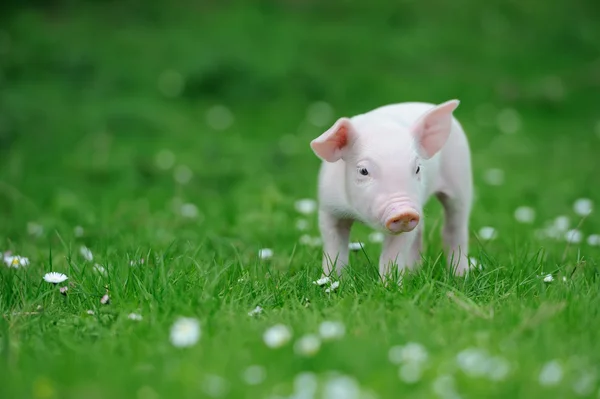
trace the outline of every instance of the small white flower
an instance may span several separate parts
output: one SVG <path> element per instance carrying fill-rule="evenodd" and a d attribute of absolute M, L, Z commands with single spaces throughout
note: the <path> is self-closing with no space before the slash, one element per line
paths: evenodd
<path fill-rule="evenodd" d="M 557 217 L 554 221 L 554 223 L 553 227 L 557 230 L 561 232 L 563 232 L 567 231 L 570 225 L 570 221 L 568 217 L 563 215 Z"/>
<path fill-rule="evenodd" d="M 91 250 L 85 246 L 81 246 L 80 249 L 80 253 L 84 259 L 85 259 L 88 261 L 92 261 L 93 259 L 93 255 Z"/>
<path fill-rule="evenodd" d="M 507 134 L 513 134 L 519 131 L 521 127 L 521 118 L 518 112 L 511 108 L 505 108 L 498 113 L 497 118 L 497 124 L 498 128 L 502 133 Z"/>
<path fill-rule="evenodd" d="M 331 340 L 338 339 L 342 338 L 345 334 L 346 329 L 343 323 L 338 321 L 323 321 L 319 327 L 319 333 L 320 337 L 324 340 Z"/>
<path fill-rule="evenodd" d="M 493 381 L 501 381 L 505 379 L 508 375 L 510 371 L 510 363 L 505 359 L 501 357 L 492 357 L 488 358 L 486 366 L 486 373 L 488 378 Z"/>
<path fill-rule="evenodd" d="M 131 313 L 128 315 L 128 319 L 131 320 L 136 321 L 140 321 L 144 318 L 143 317 L 141 314 L 135 313 Z"/>
<path fill-rule="evenodd" d="M 583 236 L 582 232 L 576 229 L 571 229 L 565 233 L 564 237 L 567 242 L 572 244 L 576 244 L 581 243 L 582 239 L 583 241 Z"/>
<path fill-rule="evenodd" d="M 193 172 L 192 171 L 188 166 L 184 165 L 180 165 L 175 168 L 175 169 L 173 173 L 174 178 L 176 182 L 183 185 L 189 183 L 191 180 L 193 176 Z"/>
<path fill-rule="evenodd" d="M 19 256 L 3 255 L 3 259 L 6 265 L 10 268 L 16 268 L 28 266 L 30 262 L 28 258 Z"/>
<path fill-rule="evenodd" d="M 586 216 L 592 213 L 593 209 L 593 203 L 590 199 L 584 198 L 579 198 L 581 199 L 576 200 L 573 206 L 573 208 L 576 214 L 580 216 Z"/>
<path fill-rule="evenodd" d="M 309 334 L 304 336 L 297 340 L 294 346 L 294 350 L 296 354 L 303 356 L 312 356 L 316 354 L 319 350 L 321 346 L 321 342 L 320 338 L 316 335 L 312 334 Z"/>
<path fill-rule="evenodd" d="M 318 379 L 314 373 L 305 371 L 297 374 L 294 378 L 293 384 L 295 395 L 289 398 L 300 399 L 304 399 L 313 398 L 317 390 L 318 386 Z"/>
<path fill-rule="evenodd" d="M 60 287 L 59 290 L 62 295 L 67 295 L 68 290 L 68 286 L 62 286 L 64 287 Z"/>
<path fill-rule="evenodd" d="M 272 258 L 273 254 L 273 250 L 269 248 L 263 248 L 258 251 L 258 255 L 260 259 L 268 259 Z"/>
<path fill-rule="evenodd" d="M 313 284 L 320 286 L 326 285 L 326 284 L 330 283 L 331 280 L 330 277 L 326 276 L 314 281 L 313 280 Z"/>
<path fill-rule="evenodd" d="M 330 104 L 322 101 L 318 101 L 310 105 L 307 110 L 307 118 L 310 123 L 317 127 L 324 127 L 328 125 L 332 120 L 334 116 L 333 109 Z"/>
<path fill-rule="evenodd" d="M 469 348 L 458 353 L 456 359 L 458 366 L 462 369 L 465 374 L 472 376 L 480 376 L 485 375 L 488 360 L 488 356 L 486 352 L 480 349 L 476 348 Z"/>
<path fill-rule="evenodd" d="M 350 243 L 349 244 L 349 250 L 353 251 L 357 251 L 361 250 L 364 246 L 365 245 L 361 242 L 352 242 Z"/>
<path fill-rule="evenodd" d="M 110 301 L 109 295 L 107 294 L 105 294 L 100 300 L 101 304 L 108 304 Z"/>
<path fill-rule="evenodd" d="M 567 282 L 567 277 L 565 276 L 563 276 L 562 279 L 563 282 Z"/>
<path fill-rule="evenodd" d="M 315 200 L 311 199 L 301 199 L 297 201 L 296 201 L 294 207 L 295 205 L 295 210 L 300 213 L 303 214 L 307 215 L 312 214 L 317 210 L 317 203 Z"/>
<path fill-rule="evenodd" d="M 198 209 L 195 204 L 191 203 L 185 203 L 181 205 L 180 212 L 181 216 L 185 218 L 192 219 L 197 218 L 199 214 L 199 213 Z"/>
<path fill-rule="evenodd" d="M 309 224 L 308 220 L 304 219 L 298 219 L 296 222 L 296 229 L 300 231 L 308 230 Z"/>
<path fill-rule="evenodd" d="M 226 107 L 222 105 L 216 105 L 207 110 L 206 117 L 206 122 L 211 128 L 215 130 L 222 131 L 227 129 L 234 124 L 234 116 L 232 112 Z"/>
<path fill-rule="evenodd" d="M 229 383 L 226 379 L 222 377 L 217 375 L 212 375 L 210 374 L 205 376 L 203 381 L 202 388 L 205 394 L 211 397 L 216 398 L 222 397 L 226 395 L 229 391 Z"/>
<path fill-rule="evenodd" d="M 413 384 L 417 382 L 421 379 L 422 373 L 422 367 L 421 363 L 415 362 L 410 362 L 402 365 L 399 370 L 399 376 L 401 380 L 408 384 Z"/>
<path fill-rule="evenodd" d="M 436 395 L 443 399 L 459 399 L 460 397 L 456 391 L 454 376 L 445 374 L 447 375 L 441 375 L 436 378 L 432 384 L 432 389 Z"/>
<path fill-rule="evenodd" d="M 588 236 L 587 241 L 588 245 L 593 246 L 600 246 L 600 235 L 596 234 L 591 234 L 593 235 Z"/>
<path fill-rule="evenodd" d="M 263 366 L 257 365 L 252 365 L 246 368 L 242 374 L 242 379 L 249 385 L 257 385 L 261 383 L 265 380 L 266 376 L 266 370 Z"/>
<path fill-rule="evenodd" d="M 179 317 L 172 326 L 170 332 L 170 340 L 172 344 L 177 347 L 188 347 L 196 344 L 200 338 L 201 332 L 199 321 L 197 319 L 185 317 Z"/>
<path fill-rule="evenodd" d="M 286 326 L 282 324 L 276 324 L 265 331 L 263 335 L 263 340 L 266 345 L 270 348 L 278 348 L 288 343 L 292 336 L 291 330 Z"/>
<path fill-rule="evenodd" d="M 156 155 L 155 160 L 157 167 L 163 170 L 167 170 L 173 167 L 175 163 L 175 155 L 172 151 L 165 149 L 159 151 Z"/>
<path fill-rule="evenodd" d="M 326 288 L 325 291 L 326 293 L 330 293 L 334 291 L 339 287 L 340 283 L 339 281 L 334 281 L 336 282 L 331 283 L 330 287 Z"/>
<path fill-rule="evenodd" d="M 477 258 L 473 257 L 469 257 L 468 260 L 470 269 L 475 270 L 475 269 L 480 270 L 484 269 L 482 265 Z"/>
<path fill-rule="evenodd" d="M 259 306 L 256 306 L 254 309 L 249 312 L 248 313 L 249 316 L 254 316 L 262 313 L 263 312 L 263 308 Z"/>
<path fill-rule="evenodd" d="M 573 383 L 572 388 L 574 392 L 580 396 L 588 396 L 592 394 L 594 390 L 596 383 L 596 379 L 597 379 L 595 371 L 584 371 L 580 377 Z"/>
<path fill-rule="evenodd" d="M 518 222 L 528 224 L 532 223 L 535 219 L 535 211 L 533 208 L 526 206 L 520 206 L 515 210 L 514 215 L 515 218 Z"/>
<path fill-rule="evenodd" d="M 553 282 L 554 280 L 554 278 L 552 274 L 548 274 L 544 276 L 543 281 L 547 283 Z"/>
<path fill-rule="evenodd" d="M 58 284 L 63 282 L 67 280 L 68 278 L 65 274 L 56 272 L 49 272 L 44 275 L 43 279 L 47 282 L 54 284 Z"/>
<path fill-rule="evenodd" d="M 304 234 L 300 237 L 299 241 L 302 245 L 306 245 L 312 247 L 316 247 L 322 245 L 322 241 L 320 237 L 313 237 L 307 234 Z"/>
<path fill-rule="evenodd" d="M 562 381 L 563 375 L 563 370 L 561 364 L 556 360 L 548 362 L 543 366 L 541 370 L 538 378 L 540 385 L 545 386 L 551 386 L 556 385 Z"/>
<path fill-rule="evenodd" d="M 478 234 L 480 238 L 481 239 L 485 241 L 492 240 L 496 238 L 497 237 L 497 233 L 494 227 L 486 226 L 480 229 Z"/>
<path fill-rule="evenodd" d="M 329 398 L 360 399 L 360 386 L 354 378 L 347 376 L 336 376 L 329 379 L 325 384 L 323 391 L 323 398 Z"/>
<path fill-rule="evenodd" d="M 93 315 L 96 313 L 92 310 L 88 310 L 85 312 L 89 315 Z"/>
<path fill-rule="evenodd" d="M 487 184 L 490 185 L 495 186 L 499 186 L 503 184 L 504 182 L 504 171 L 500 169 L 494 168 L 493 169 L 489 169 L 485 171 L 484 175 L 484 179 Z"/>
<path fill-rule="evenodd" d="M 106 275 L 107 273 L 106 268 L 103 266 L 99 264 L 95 264 L 93 268 L 95 272 L 100 273 L 98 274 Z"/>
<path fill-rule="evenodd" d="M 428 359 L 428 353 L 424 346 L 418 343 L 410 342 L 403 346 L 393 346 L 388 352 L 388 357 L 391 362 L 395 364 L 408 363 L 425 363 Z"/>
<path fill-rule="evenodd" d="M 75 237 L 82 237 L 84 234 L 84 230 L 82 226 L 76 226 L 74 229 L 74 233 Z"/>
<path fill-rule="evenodd" d="M 381 232 L 376 231 L 369 234 L 369 241 L 373 243 L 380 243 L 384 241 L 385 237 L 385 235 Z"/>
<path fill-rule="evenodd" d="M 43 230 L 44 232 L 43 226 L 37 223 L 33 222 L 28 222 L 27 227 L 28 234 L 32 236 L 39 237 L 43 235 Z"/>

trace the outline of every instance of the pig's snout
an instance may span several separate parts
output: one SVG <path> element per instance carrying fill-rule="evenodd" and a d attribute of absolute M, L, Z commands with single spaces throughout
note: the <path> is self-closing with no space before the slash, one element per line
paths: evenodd
<path fill-rule="evenodd" d="M 418 213 L 414 211 L 405 211 L 389 218 L 385 223 L 386 227 L 392 234 L 396 234 L 404 232 L 409 232 L 413 230 L 419 223 L 420 217 Z"/>

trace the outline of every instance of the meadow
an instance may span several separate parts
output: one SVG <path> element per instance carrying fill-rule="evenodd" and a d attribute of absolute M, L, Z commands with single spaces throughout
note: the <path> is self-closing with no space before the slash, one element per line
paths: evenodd
<path fill-rule="evenodd" d="M 419 2 L 281 1 L 210 1 L 6 2 L 0 9 L 0 253 L 0 398 L 233 398 L 298 399 L 453 398 L 600 398 L 600 188 L 600 10 L 594 1 L 517 2 L 464 0 Z M 385 104 L 406 101 L 442 102 L 456 97 L 462 101 L 455 114 L 466 130 L 472 151 L 476 196 L 469 230 L 473 270 L 463 279 L 447 272 L 440 239 L 441 207 L 433 201 L 426 207 L 424 264 L 400 286 L 380 284 L 377 269 L 381 238 L 362 225 L 353 229 L 351 263 L 344 276 L 321 285 L 321 250 L 315 208 L 318 161 L 308 144 L 341 116 L 351 116 Z"/>

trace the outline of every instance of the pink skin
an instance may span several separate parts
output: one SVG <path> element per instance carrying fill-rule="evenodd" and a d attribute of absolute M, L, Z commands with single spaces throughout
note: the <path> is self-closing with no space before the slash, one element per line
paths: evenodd
<path fill-rule="evenodd" d="M 468 227 L 472 196 L 472 185 L 470 151 L 464 131 L 452 114 L 458 105 L 458 100 L 452 100 L 437 106 L 424 103 L 404 103 L 385 106 L 351 118 L 341 118 L 329 129 L 311 142 L 311 148 L 323 162 L 319 175 L 319 225 L 324 244 L 323 271 L 327 276 L 335 269 L 339 275 L 348 261 L 348 245 L 351 226 L 355 220 L 387 233 L 378 265 L 380 274 L 384 279 L 393 264 L 402 269 L 414 267 L 421 257 L 423 222 L 422 208 L 432 195 L 436 195 L 445 209 L 443 239 L 449 265 L 460 276 L 468 270 Z"/>

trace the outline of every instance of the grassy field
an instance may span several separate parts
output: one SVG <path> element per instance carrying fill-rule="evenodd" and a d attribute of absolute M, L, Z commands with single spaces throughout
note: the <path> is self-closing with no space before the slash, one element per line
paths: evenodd
<path fill-rule="evenodd" d="M 599 213 L 585 209 L 600 203 L 600 11 L 594 1 L 520 2 L 458 0 L 450 2 L 357 2 L 337 1 L 260 1 L 251 7 L 242 2 L 175 2 L 167 7 L 156 2 L 96 2 L 4 9 L 0 26 L 0 251 L 11 266 L 16 266 L 6 252 L 28 258 L 28 266 L 0 268 L 0 398 L 298 398 L 600 398 L 600 356 Z M 357 114 L 384 104 L 405 101 L 441 102 L 455 97 L 462 101 L 455 114 L 465 127 L 472 147 L 476 199 L 471 220 L 471 256 L 480 266 L 466 278 L 454 278 L 445 270 L 440 239 L 441 207 L 432 201 L 426 209 L 426 248 L 423 268 L 406 279 L 403 287 L 385 287 L 378 281 L 377 262 L 380 246 L 362 225 L 353 231 L 352 241 L 364 243 L 364 250 L 352 252 L 350 270 L 330 292 L 313 283 L 321 274 L 316 215 L 297 212 L 298 200 L 315 198 L 318 161 L 307 144 L 340 116 Z M 181 316 L 199 321 L 200 340 L 185 348 L 174 345 L 195 326 L 176 324 Z M 42 279 L 50 270 L 66 274 L 69 280 L 55 286 Z M 260 258 L 260 249 L 272 249 L 272 257 Z"/>

